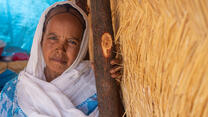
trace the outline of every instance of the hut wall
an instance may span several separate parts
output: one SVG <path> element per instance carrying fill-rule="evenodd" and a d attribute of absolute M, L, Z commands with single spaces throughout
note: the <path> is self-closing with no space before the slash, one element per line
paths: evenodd
<path fill-rule="evenodd" d="M 123 60 L 123 77 L 121 85 L 122 87 L 123 99 L 125 106 L 127 117 L 208 117 L 208 47 L 208 0 L 124 0 L 112 0 L 111 3 L 114 28 L 115 32 L 116 42 L 120 44 L 120 49 Z"/>

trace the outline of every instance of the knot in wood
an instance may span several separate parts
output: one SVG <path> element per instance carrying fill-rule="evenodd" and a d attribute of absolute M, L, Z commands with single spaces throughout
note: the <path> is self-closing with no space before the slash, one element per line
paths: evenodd
<path fill-rule="evenodd" d="M 107 58 L 111 55 L 111 49 L 113 44 L 112 40 L 112 36 L 108 33 L 104 33 L 101 38 L 101 45 L 104 57 Z"/>

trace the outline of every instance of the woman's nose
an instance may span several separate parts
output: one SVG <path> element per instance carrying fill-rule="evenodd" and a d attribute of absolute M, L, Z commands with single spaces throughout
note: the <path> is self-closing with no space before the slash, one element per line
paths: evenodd
<path fill-rule="evenodd" d="M 60 42 L 57 47 L 57 49 L 62 51 L 65 52 L 66 52 L 67 47 L 66 42 Z"/>

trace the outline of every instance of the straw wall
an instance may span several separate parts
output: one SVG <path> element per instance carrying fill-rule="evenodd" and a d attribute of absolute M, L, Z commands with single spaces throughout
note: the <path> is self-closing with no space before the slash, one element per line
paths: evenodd
<path fill-rule="evenodd" d="M 123 91 L 126 113 L 128 117 L 204 117 L 208 117 L 208 0 L 127 0 L 112 0 L 112 11 L 115 34 L 118 43 L 120 43 L 121 54 L 123 57 L 123 63 L 124 71 L 122 85 L 122 91 Z"/>

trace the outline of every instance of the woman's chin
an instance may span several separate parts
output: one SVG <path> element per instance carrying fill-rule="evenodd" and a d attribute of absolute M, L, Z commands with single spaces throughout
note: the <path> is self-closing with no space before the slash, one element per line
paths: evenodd
<path fill-rule="evenodd" d="M 54 61 L 54 62 L 50 64 L 53 64 L 48 66 L 51 66 L 52 71 L 54 71 L 61 74 L 68 68 L 67 64 L 64 64 L 60 62 Z"/>

